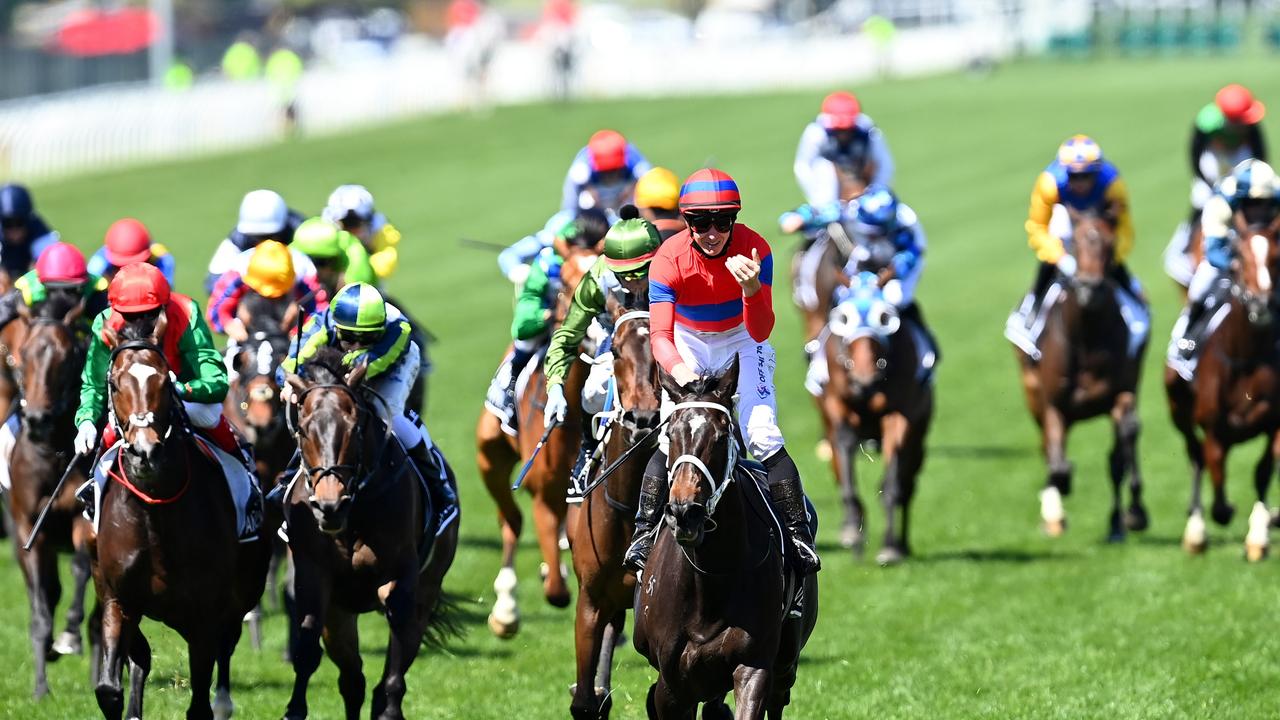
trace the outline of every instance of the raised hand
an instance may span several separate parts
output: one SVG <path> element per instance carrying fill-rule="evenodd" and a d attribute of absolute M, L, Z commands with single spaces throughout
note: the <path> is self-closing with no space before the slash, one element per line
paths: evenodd
<path fill-rule="evenodd" d="M 741 286 L 745 297 L 750 297 L 760 290 L 761 284 L 759 277 L 761 270 L 758 249 L 752 248 L 752 258 L 749 259 L 741 255 L 730 256 L 726 261 L 726 266 L 734 276 Z"/>

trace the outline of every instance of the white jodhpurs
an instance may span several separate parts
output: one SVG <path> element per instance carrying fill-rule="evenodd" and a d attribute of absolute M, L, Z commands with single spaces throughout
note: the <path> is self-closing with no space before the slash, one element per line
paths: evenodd
<path fill-rule="evenodd" d="M 893 278 L 886 283 L 883 288 L 883 295 L 885 300 L 896 308 L 901 309 L 908 307 L 913 302 L 916 289 L 924 270 L 924 261 L 922 258 L 907 276 L 902 278 Z"/>
<path fill-rule="evenodd" d="M 674 333 L 676 347 L 685 364 L 698 374 L 708 374 L 725 368 L 734 356 L 738 356 L 739 364 L 736 408 L 740 427 L 751 455 L 762 462 L 783 447 L 784 439 L 778 424 L 774 375 L 776 364 L 776 353 L 768 341 L 756 343 L 743 327 L 723 333 L 698 333 L 676 325 Z M 672 402 L 664 394 L 661 413 L 664 420 L 671 412 Z"/>
<path fill-rule="evenodd" d="M 1199 303 L 1210 290 L 1214 281 L 1219 275 L 1219 270 L 1214 267 L 1206 260 L 1201 260 L 1197 266 L 1188 286 L 1188 300 L 1192 303 Z"/>
<path fill-rule="evenodd" d="M 383 422 L 390 424 L 394 433 L 406 449 L 412 449 L 422 442 L 432 443 L 430 436 L 423 425 L 406 415 L 406 405 L 410 393 L 419 373 L 421 358 L 418 346 L 411 341 L 398 360 L 387 371 L 367 382 L 368 387 L 381 398 L 381 402 L 375 400 L 373 404 Z"/>

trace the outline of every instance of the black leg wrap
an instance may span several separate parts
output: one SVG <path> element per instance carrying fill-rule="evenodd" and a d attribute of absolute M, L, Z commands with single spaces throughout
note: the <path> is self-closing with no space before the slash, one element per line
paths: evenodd
<path fill-rule="evenodd" d="M 809 526 L 804 492 L 797 468 L 784 447 L 764 461 L 768 476 L 771 496 L 791 537 L 795 557 L 801 575 L 819 571 L 821 564 Z"/>
<path fill-rule="evenodd" d="M 643 476 L 632 542 L 624 557 L 624 566 L 634 571 L 642 569 L 653 546 L 654 532 L 667 498 L 667 456 L 660 451 L 656 451 L 650 459 Z"/>

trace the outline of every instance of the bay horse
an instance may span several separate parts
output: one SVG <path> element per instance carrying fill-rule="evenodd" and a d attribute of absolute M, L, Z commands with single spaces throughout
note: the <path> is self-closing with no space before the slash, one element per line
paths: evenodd
<path fill-rule="evenodd" d="M 142 717 L 144 686 L 151 667 L 151 648 L 139 625 L 144 616 L 163 622 L 181 635 L 188 646 L 191 700 L 185 715 L 189 720 L 231 717 L 230 661 L 241 634 L 242 617 L 257 604 L 263 590 L 270 547 L 262 538 L 273 530 L 264 523 L 256 542 L 238 543 L 237 513 L 219 463 L 205 454 L 195 439 L 172 381 L 163 350 L 167 316 L 161 314 L 152 329 L 143 318 L 126 324 L 121 331 L 103 330 L 103 339 L 110 351 L 107 398 L 123 442 L 99 500 L 94 578 L 102 613 L 103 666 L 95 690 L 100 710 L 108 720 L 119 720 L 125 708 L 120 676 L 126 659 L 130 668 L 129 718 Z M 211 709 L 209 695 L 215 662 L 218 670 L 216 699 Z"/>
<path fill-rule="evenodd" d="M 1228 525 L 1235 511 L 1226 496 L 1226 457 L 1231 447 L 1262 434 L 1269 439 L 1255 468 L 1254 480 L 1257 499 L 1250 514 L 1245 547 L 1248 561 L 1261 560 L 1268 551 L 1270 516 L 1265 501 L 1280 450 L 1280 359 L 1277 355 L 1276 279 L 1280 270 L 1280 252 L 1277 248 L 1280 217 L 1266 224 L 1250 223 L 1239 212 L 1235 219 L 1235 248 L 1229 297 L 1215 309 L 1190 383 L 1171 368 L 1166 368 L 1165 381 L 1172 420 L 1182 436 L 1192 468 L 1191 499 L 1182 544 L 1187 553 L 1202 553 L 1207 544 L 1201 499 L 1201 478 L 1207 467 L 1215 494 L 1210 516 L 1220 525 Z"/>
<path fill-rule="evenodd" d="M 570 514 L 567 529 L 579 589 L 575 620 L 576 681 L 571 708 L 573 718 L 607 719 L 611 710 L 611 679 L 613 651 L 625 628 L 626 612 L 633 604 L 636 576 L 623 568 L 622 559 L 632 537 L 644 470 L 651 454 L 651 450 L 635 452 L 603 482 L 586 495 L 577 511 Z M 613 321 L 613 406 L 608 411 L 600 468 L 608 468 L 658 425 L 660 405 L 657 365 L 650 347 L 648 310 L 648 291 L 647 278 L 635 280 L 619 279 L 627 302 L 620 302 L 617 295 L 609 294 L 607 305 Z"/>
<path fill-rule="evenodd" d="M 1113 495 L 1107 540 L 1117 542 L 1124 539 L 1127 531 L 1144 531 L 1150 522 L 1142 500 L 1142 483 L 1137 450 L 1140 422 L 1137 412 L 1137 393 L 1147 338 L 1132 348 L 1129 326 L 1121 312 L 1115 281 L 1109 277 L 1114 262 L 1115 224 L 1108 212 L 1071 212 L 1073 235 L 1070 249 L 1078 263 L 1074 277 L 1059 276 L 1046 293 L 1042 313 L 1044 323 L 1038 347 L 1041 357 L 1037 360 L 1015 347 L 1027 404 L 1041 432 L 1042 448 L 1049 468 L 1046 483 L 1040 494 L 1043 530 L 1054 538 L 1066 530 L 1066 514 L 1061 500 L 1070 494 L 1073 469 L 1066 456 L 1066 437 L 1071 424 L 1107 413 L 1113 423 L 1113 445 L 1108 459 Z M 1126 511 L 1122 506 L 1122 484 L 1128 476 L 1131 501 Z"/>
<path fill-rule="evenodd" d="M 781 718 L 795 680 L 800 653 L 816 622 L 818 590 L 814 574 L 802 578 L 803 616 L 790 615 L 796 579 L 784 562 L 786 541 L 761 487 L 751 475 L 737 470 L 738 449 L 732 399 L 737 386 L 738 362 L 736 356 L 725 370 L 681 388 L 664 372 L 660 383 L 674 404 L 668 423 L 670 493 L 663 524 L 636 590 L 634 646 L 659 672 L 646 700 L 649 718 L 692 718 L 699 702 L 705 704 L 703 717 L 727 716 L 724 696 L 734 691 L 737 719 Z"/>
<path fill-rule="evenodd" d="M 503 545 L 501 567 L 494 582 L 496 600 L 487 621 L 490 629 L 499 638 L 509 639 L 518 633 L 520 623 L 515 562 L 519 538 L 523 528 L 523 516 L 511 487 L 511 474 L 522 460 L 531 456 L 544 432 L 543 411 L 546 401 L 546 383 L 540 361 L 532 370 L 527 385 L 516 402 L 520 421 L 516 438 L 503 432 L 499 418 L 483 409 L 476 427 L 476 462 L 484 484 L 496 504 Z M 547 602 L 557 608 L 568 607 L 571 597 L 567 582 L 567 569 L 561 562 L 560 534 L 567 515 L 566 495 L 569 477 L 581 443 L 581 392 L 587 376 L 587 364 L 576 360 L 563 384 L 569 410 L 563 423 L 551 431 L 522 483 L 531 494 L 535 530 L 542 557 L 543 594 Z M 574 290 L 595 261 L 599 247 L 586 248 L 559 244 L 564 260 L 560 272 L 561 286 L 553 315 L 553 325 L 558 325 L 566 316 Z"/>
<path fill-rule="evenodd" d="M 453 522 L 439 535 L 428 524 L 434 515 L 426 489 L 412 461 L 378 413 L 373 389 L 362 387 L 367 363 L 347 371 L 341 350 L 325 347 L 303 366 L 302 374 L 286 377 L 297 398 L 297 434 L 302 470 L 286 492 L 285 511 L 289 543 L 293 556 L 297 640 L 291 652 L 296 680 L 284 716 L 290 719 L 308 716 L 307 687 L 321 660 L 321 641 L 339 671 L 338 686 L 348 720 L 358 718 L 366 695 L 357 623 L 359 614 L 377 611 L 385 615 L 389 628 L 384 669 L 371 697 L 371 718 L 386 720 L 402 718 L 407 674 L 425 638 L 432 640 L 448 623 L 441 584 L 456 555 L 459 522 Z M 438 449 L 433 450 L 443 480 L 456 487 L 456 477 Z"/>
<path fill-rule="evenodd" d="M 861 442 L 872 441 L 880 445 L 885 469 L 879 494 L 886 513 L 884 541 L 876 561 L 882 565 L 896 564 L 911 553 L 908 540 L 909 508 L 926 455 L 925 441 L 932 419 L 934 404 L 932 364 L 922 368 L 923 334 L 904 325 L 895 307 L 886 302 L 876 274 L 864 271 L 851 279 L 849 295 L 832 310 L 824 346 L 829 378 L 821 401 L 833 454 L 832 463 L 845 511 L 842 543 L 860 556 L 864 542 L 864 508 L 856 490 L 855 463 Z"/>
<path fill-rule="evenodd" d="M 84 301 L 56 302 L 52 296 L 33 311 L 19 303 L 19 317 L 11 324 L 23 326 L 24 339 L 14 355 L 13 372 L 21 387 L 20 427 L 9 463 L 11 485 L 8 506 L 13 519 L 15 548 L 20 548 L 30 536 L 35 522 L 73 456 L 79 380 L 84 361 L 84 350 L 74 331 L 85 310 Z M 82 515 L 74 491 L 87 479 L 82 469 L 76 468 L 65 483 L 28 552 L 15 552 L 26 583 L 31 616 L 29 633 L 34 653 L 35 699 L 47 696 L 46 662 L 56 660 L 63 654 L 82 654 L 80 627 L 84 619 L 85 590 L 91 575 L 92 526 Z M 71 572 L 73 580 L 71 600 L 67 609 L 65 630 L 53 641 L 53 614 L 61 597 L 58 558 L 59 551 L 72 551 Z"/>

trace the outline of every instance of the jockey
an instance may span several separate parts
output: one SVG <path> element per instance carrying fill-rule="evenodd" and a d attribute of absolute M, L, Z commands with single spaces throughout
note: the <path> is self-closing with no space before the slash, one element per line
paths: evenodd
<path fill-rule="evenodd" d="M 352 283 L 377 283 L 377 278 L 368 253 L 359 240 L 333 222 L 320 217 L 313 217 L 300 224 L 294 233 L 291 248 L 306 256 L 309 262 L 314 265 L 320 286 L 332 297 L 341 286 Z"/>
<path fill-rule="evenodd" d="M 59 234 L 49 228 L 41 216 L 35 212 L 33 201 L 27 187 L 15 184 L 0 185 L 0 269 L 12 280 L 28 272 L 33 261 L 39 257 L 46 248 L 59 240 Z"/>
<path fill-rule="evenodd" d="M 548 340 L 550 323 L 556 298 L 561 288 L 560 269 L 564 259 L 557 247 L 547 247 L 539 253 L 521 287 L 516 300 L 512 325 L 513 350 L 495 375 L 486 398 L 486 408 L 503 420 L 505 429 L 513 435 L 517 429 L 516 392 L 520 375 Z M 581 210 L 576 218 L 562 229 L 556 240 L 572 247 L 593 248 L 599 244 L 609 229 L 608 219 L 601 210 Z"/>
<path fill-rule="evenodd" d="M 637 180 L 635 188 L 635 205 L 639 210 L 640 216 L 655 226 L 664 240 L 682 231 L 685 226 L 679 215 L 678 203 L 680 180 L 671 170 L 663 167 L 655 167 L 644 174 Z"/>
<path fill-rule="evenodd" d="M 456 493 L 443 476 L 425 472 L 428 468 L 443 467 L 443 462 L 433 460 L 434 442 L 416 414 L 405 407 L 420 368 L 420 352 L 410 337 L 412 330 L 406 317 L 399 309 L 387 302 L 371 283 L 357 282 L 344 285 L 332 299 L 328 309 L 309 318 L 277 372 L 283 399 L 294 404 L 297 398 L 287 380 L 287 374 L 296 373 L 324 346 L 338 347 L 345 352 L 344 363 L 353 368 L 366 362 L 365 384 L 383 401 L 374 404 L 375 410 L 396 436 L 408 454 L 423 471 L 439 521 L 438 527 L 443 528 L 456 517 L 458 510 Z M 297 468 L 300 457 L 297 453 L 289 468 Z"/>
<path fill-rule="evenodd" d="M 395 272 L 398 262 L 397 246 L 402 238 L 399 230 L 388 222 L 384 214 L 376 211 L 371 193 L 362 185 L 342 185 L 332 192 L 323 211 L 322 216 L 358 238 L 368 253 L 370 263 L 379 280 L 386 280 Z"/>
<path fill-rule="evenodd" d="M 622 205 L 632 201 L 632 193 L 637 179 L 649 170 L 651 165 L 639 150 L 616 131 L 605 129 L 593 134 L 585 147 L 578 151 L 566 175 L 562 192 L 561 211 L 575 212 L 580 208 L 598 208 L 608 213 L 615 213 Z"/>
<path fill-rule="evenodd" d="M 235 228 L 218 246 L 209 264 L 205 286 L 206 291 L 210 291 L 222 274 L 233 267 L 241 254 L 267 239 L 274 239 L 287 245 L 292 241 L 294 232 L 303 219 L 302 215 L 289 209 L 283 198 L 277 192 L 261 189 L 252 191 L 245 195 L 240 206 L 238 222 Z"/>
<path fill-rule="evenodd" d="M 605 234 L 603 256 L 598 258 L 576 288 L 565 320 L 552 334 L 544 365 L 547 388 L 547 401 L 544 413 L 545 427 L 564 421 L 568 409 L 563 384 L 577 357 L 578 350 L 593 320 L 606 311 L 607 292 L 622 290 L 618 279 L 639 280 L 647 276 L 650 263 L 662 241 L 658 229 L 646 219 L 635 218 L 619 221 Z M 609 358 L 597 357 L 583 391 L 583 408 L 590 414 L 604 410 L 605 397 L 614 366 Z M 590 470 L 588 460 L 594 452 L 599 441 L 588 422 L 583 422 L 583 443 L 572 476 L 577 484 L 570 489 L 571 503 L 582 499 L 573 492 L 582 490 Z M 598 400 L 587 397 L 589 391 L 593 391 Z"/>
<path fill-rule="evenodd" d="M 1038 177 L 1032 193 L 1028 218 L 1025 224 L 1029 244 L 1040 263 L 1034 286 L 1018 310 L 1025 326 L 1030 327 L 1038 314 L 1043 297 L 1057 272 L 1070 276 L 1075 274 L 1076 260 L 1067 250 L 1073 233 L 1067 208 L 1082 211 L 1103 209 L 1114 217 L 1117 242 L 1112 267 L 1112 277 L 1118 286 L 1141 304 L 1146 305 L 1141 287 L 1128 271 L 1125 262 L 1133 247 L 1134 235 L 1127 187 L 1117 168 L 1103 157 L 1102 150 L 1094 140 L 1084 135 L 1074 135 L 1058 148 L 1057 156 Z"/>
<path fill-rule="evenodd" d="M 307 301 L 300 308 L 305 317 L 327 305 L 325 292 L 314 277 L 299 276 L 295 271 L 292 255 L 289 248 L 275 240 L 267 240 L 253 248 L 244 274 L 234 269 L 224 274 L 215 285 L 207 310 L 208 321 L 213 330 L 225 334 L 237 344 L 248 340 L 248 331 L 238 314 L 240 302 L 250 290 L 265 298 L 274 299 L 289 296 L 293 302 Z"/>
<path fill-rule="evenodd" d="M 121 267 L 137 262 L 146 262 L 159 268 L 172 287 L 174 283 L 176 268 L 176 260 L 170 251 L 162 244 L 154 243 L 147 228 L 135 218 L 123 218 L 113 223 L 106 232 L 103 247 L 99 248 L 88 261 L 88 267 L 91 273 L 110 281 Z"/>
<path fill-rule="evenodd" d="M 252 475 L 250 456 L 223 415 L 223 404 L 229 388 L 226 368 L 196 302 L 187 296 L 173 292 L 160 270 L 147 263 L 135 263 L 121 268 L 108 287 L 109 306 L 93 320 L 91 339 L 81 380 L 80 405 L 75 415 L 77 433 L 74 444 L 77 453 L 88 456 L 97 444 L 98 426 L 107 415 L 107 389 L 111 349 L 107 346 L 104 331 L 109 328 L 118 333 L 125 325 L 140 321 L 153 326 L 162 312 L 167 321 L 161 343 L 166 362 L 175 378 L 174 388 L 181 399 L 191 425 L 223 453 L 239 460 L 246 475 Z M 118 430 L 109 424 L 103 433 L 104 452 L 94 477 L 100 485 L 104 481 L 101 470 L 110 466 L 117 452 Z M 257 529 L 253 522 L 241 522 L 242 541 L 255 536 Z"/>
<path fill-rule="evenodd" d="M 808 525 L 806 503 L 798 470 L 787 452 L 777 421 L 776 393 L 773 384 L 775 353 L 768 340 L 775 321 L 772 305 L 773 258 L 767 241 L 746 226 L 735 222 L 741 207 L 739 188 L 730 176 L 717 169 L 702 169 L 690 176 L 682 187 L 679 205 L 689 229 L 662 244 L 650 267 L 651 343 L 655 360 L 681 386 L 723 366 L 736 355 L 739 363 L 738 408 L 739 425 L 749 451 L 767 468 L 771 495 L 789 532 L 801 572 L 814 572 L 821 566 Z M 652 456 L 643 477 L 635 535 L 623 561 L 631 568 L 642 568 L 653 545 L 655 530 L 667 493 L 667 456 L 660 450 Z"/>
<path fill-rule="evenodd" d="M 85 310 L 80 317 L 88 322 L 107 307 L 107 282 L 102 278 L 88 271 L 82 253 L 73 245 L 59 241 L 49 246 L 37 259 L 35 268 L 16 280 L 12 289 L 0 298 L 0 329 L 18 316 L 20 304 L 32 309 L 54 295 L 67 294 L 85 303 Z"/>
<path fill-rule="evenodd" d="M 1265 143 L 1260 123 L 1265 114 L 1265 106 L 1254 98 L 1249 89 L 1237 84 L 1230 84 L 1217 91 L 1213 102 L 1202 108 L 1196 116 L 1191 137 L 1189 156 L 1193 178 L 1191 205 L 1196 216 L 1214 195 L 1214 186 L 1240 163 L 1248 159 L 1267 160 Z"/>
<path fill-rule="evenodd" d="M 837 169 L 841 169 L 869 183 L 891 186 L 894 172 L 894 162 L 882 133 L 862 110 L 859 101 L 850 92 L 838 91 L 824 97 L 819 116 L 804 129 L 796 152 L 793 171 L 809 205 L 823 207 L 841 200 Z"/>
<path fill-rule="evenodd" d="M 1280 215 L 1280 178 L 1272 167 L 1260 159 L 1242 161 L 1219 185 L 1214 196 L 1206 203 L 1201 219 L 1204 241 L 1204 258 L 1197 268 L 1188 288 L 1188 305 L 1174 325 L 1170 359 L 1188 360 L 1194 355 L 1204 328 L 1204 318 L 1213 286 L 1229 269 L 1232 252 L 1232 239 L 1236 233 L 1237 216 L 1247 226 L 1264 226 Z"/>

